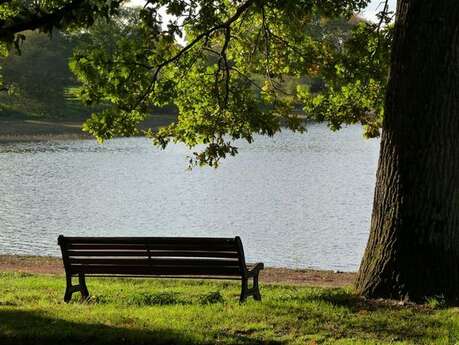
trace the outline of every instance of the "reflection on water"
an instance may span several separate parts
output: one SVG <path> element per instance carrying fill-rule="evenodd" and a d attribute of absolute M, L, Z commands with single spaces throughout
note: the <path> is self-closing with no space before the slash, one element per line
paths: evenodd
<path fill-rule="evenodd" d="M 148 141 L 141 138 L 119 139 L 100 145 L 92 141 L 58 141 L 52 142 L 0 144 L 0 254 L 60 255 L 56 242 L 58 234 L 100 236 L 106 235 L 143 236 L 242 236 L 248 261 L 262 261 L 271 266 L 304 267 L 343 270 L 357 270 L 368 234 L 377 159 L 379 145 L 377 140 L 364 141 L 359 127 L 351 127 L 332 134 L 324 125 L 310 125 L 307 134 L 294 134 L 286 130 L 273 138 L 260 137 L 251 145 L 241 142 L 239 156 L 225 160 L 219 169 L 199 168 L 190 171 L 186 170 L 188 150 L 178 144 L 162 151 L 152 147 Z"/>

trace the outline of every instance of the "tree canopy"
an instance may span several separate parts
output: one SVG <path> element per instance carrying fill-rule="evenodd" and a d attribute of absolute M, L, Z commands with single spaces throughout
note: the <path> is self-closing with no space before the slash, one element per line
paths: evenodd
<path fill-rule="evenodd" d="M 377 136 L 382 117 L 391 38 L 391 28 L 381 25 L 389 21 L 389 13 L 381 15 L 381 23 L 358 22 L 350 34 L 339 27 L 337 17 L 352 20 L 353 15 L 368 4 L 366 0 L 316 1 L 267 1 L 257 0 L 235 1 L 208 1 L 161 0 L 148 1 L 138 15 L 124 20 L 115 40 L 88 39 L 87 43 L 76 51 L 72 59 L 71 68 L 82 84 L 77 96 L 87 104 L 104 104 L 109 106 L 96 113 L 86 122 L 84 129 L 102 141 L 116 136 L 139 134 L 138 126 L 153 107 L 175 104 L 179 111 L 178 122 L 157 131 L 143 132 L 162 148 L 172 141 L 185 142 L 189 147 L 204 143 L 205 148 L 194 156 L 191 163 L 217 165 L 219 160 L 229 154 L 234 155 L 238 151 L 233 141 L 241 138 L 251 142 L 255 133 L 273 135 L 285 125 L 293 130 L 303 130 L 303 117 L 327 122 L 332 129 L 339 129 L 343 124 L 362 123 L 368 136 Z M 21 39 L 21 35 L 11 36 L 18 25 L 18 16 L 28 19 L 30 28 L 46 16 L 54 14 L 53 18 L 62 17 L 36 27 L 48 32 L 53 27 L 75 29 L 92 24 L 95 20 L 118 21 L 120 1 L 40 1 L 43 10 L 36 12 L 21 2 L 12 0 L 3 3 L 3 13 L 9 13 L 5 9 L 18 7 L 23 9 L 3 16 L 0 33 L 10 45 Z M 307 85 L 299 85 L 293 92 L 284 87 L 286 78 L 313 77 L 319 76 L 325 80 L 325 88 L 320 92 L 312 92 Z M 73 7 L 70 18 L 65 9 L 69 6 Z M 303 109 L 304 115 L 297 112 L 298 106 Z M 185 36 L 185 40 L 176 39 Z"/>

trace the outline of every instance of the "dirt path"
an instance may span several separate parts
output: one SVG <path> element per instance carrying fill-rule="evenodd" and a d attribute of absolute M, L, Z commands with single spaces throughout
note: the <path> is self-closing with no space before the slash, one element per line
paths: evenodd
<path fill-rule="evenodd" d="M 352 284 L 356 273 L 326 271 L 312 270 L 299 270 L 280 268 L 266 268 L 261 275 L 261 281 L 267 283 L 277 283 L 296 284 L 321 287 L 337 287 L 348 286 Z M 0 272 L 12 271 L 19 272 L 23 272 L 41 274 L 63 274 L 64 272 L 61 258 L 45 257 L 13 256 L 0 256 Z"/>

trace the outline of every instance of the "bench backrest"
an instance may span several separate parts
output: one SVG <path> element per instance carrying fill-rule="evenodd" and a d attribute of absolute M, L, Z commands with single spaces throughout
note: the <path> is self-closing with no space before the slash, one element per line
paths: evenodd
<path fill-rule="evenodd" d="M 151 275 L 162 276 L 220 276 L 229 277 L 242 276 L 247 269 L 240 237 L 230 238 L 149 237 L 65 237 L 61 235 L 57 240 L 61 248 L 66 274 L 114 275 L 145 276 Z"/>

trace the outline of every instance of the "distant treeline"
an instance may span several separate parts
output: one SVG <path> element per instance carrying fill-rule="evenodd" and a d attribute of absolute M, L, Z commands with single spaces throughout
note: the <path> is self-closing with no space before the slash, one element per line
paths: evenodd
<path fill-rule="evenodd" d="M 0 117 L 50 117 L 83 116 L 91 112 L 70 96 L 69 90 L 78 84 L 69 69 L 68 62 L 73 50 L 78 43 L 75 38 L 60 32 L 54 32 L 51 38 L 47 35 L 34 32 L 24 32 L 25 38 L 20 48 L 20 52 L 13 52 L 1 62 L 4 84 L 9 91 L 0 94 Z"/>

